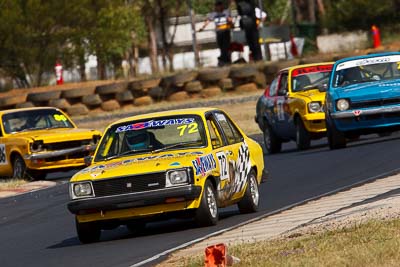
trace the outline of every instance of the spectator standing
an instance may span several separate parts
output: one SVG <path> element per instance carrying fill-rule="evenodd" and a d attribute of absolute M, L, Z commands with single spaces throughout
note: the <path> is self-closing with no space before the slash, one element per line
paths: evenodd
<path fill-rule="evenodd" d="M 259 42 L 259 33 L 257 25 L 256 8 L 255 3 L 254 5 L 254 0 L 235 0 L 238 12 L 240 16 L 240 26 L 242 30 L 244 30 L 246 38 L 247 43 L 251 52 L 251 56 L 254 61 L 258 61 L 262 60 L 262 55 L 261 48 Z"/>
<path fill-rule="evenodd" d="M 218 65 L 221 66 L 226 65 L 231 63 L 231 55 L 229 50 L 231 42 L 231 33 L 230 31 L 233 25 L 232 20 L 231 14 L 229 9 L 225 9 L 224 5 L 222 1 L 215 1 L 215 11 L 208 14 L 207 18 L 203 25 L 198 31 L 203 31 L 208 24 L 212 21 L 214 21 L 216 30 L 216 34 L 217 44 L 220 50 L 220 54 L 219 61 Z"/>
<path fill-rule="evenodd" d="M 267 13 L 259 8 L 260 7 L 255 7 L 256 24 L 258 28 L 264 23 L 267 17 Z"/>

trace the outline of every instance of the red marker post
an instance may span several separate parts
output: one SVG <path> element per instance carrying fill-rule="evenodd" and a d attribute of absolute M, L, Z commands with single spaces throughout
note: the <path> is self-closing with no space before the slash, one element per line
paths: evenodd
<path fill-rule="evenodd" d="M 372 35 L 373 44 L 373 48 L 377 48 L 381 46 L 380 33 L 379 29 L 376 25 L 372 25 L 371 29 Z"/>
<path fill-rule="evenodd" d="M 59 85 L 63 84 L 63 67 L 60 62 L 61 61 L 57 61 L 55 67 L 56 81 L 57 85 Z"/>

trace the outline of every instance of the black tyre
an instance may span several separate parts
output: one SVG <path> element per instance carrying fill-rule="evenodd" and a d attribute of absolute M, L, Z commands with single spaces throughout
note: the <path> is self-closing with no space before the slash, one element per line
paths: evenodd
<path fill-rule="evenodd" d="M 391 136 L 392 133 L 390 132 L 382 132 L 377 134 L 379 135 L 377 136 L 382 137 L 386 137 Z"/>
<path fill-rule="evenodd" d="M 77 219 L 75 220 L 76 224 L 76 228 L 78 237 L 81 243 L 85 244 L 87 243 L 91 243 L 99 241 L 101 234 L 101 229 L 98 224 L 94 222 L 84 223 L 79 223 Z"/>
<path fill-rule="evenodd" d="M 131 233 L 134 234 L 138 234 L 144 231 L 146 227 L 146 223 L 144 221 L 138 220 L 133 220 L 126 223 L 126 226 Z"/>
<path fill-rule="evenodd" d="M 12 163 L 13 170 L 13 174 L 12 178 L 19 179 L 24 179 L 26 178 L 27 170 L 26 165 L 24 161 L 21 156 L 17 155 L 16 155 L 13 160 L 13 165 Z"/>
<path fill-rule="evenodd" d="M 296 124 L 296 140 L 297 148 L 300 150 L 304 150 L 309 149 L 311 141 L 310 135 L 308 131 L 306 129 L 303 122 L 300 118 L 298 118 Z"/>
<path fill-rule="evenodd" d="M 281 141 L 274 132 L 269 124 L 266 124 L 266 126 L 263 132 L 264 142 L 265 146 L 267 150 L 270 154 L 278 153 L 280 152 L 282 147 L 282 143 Z"/>
<path fill-rule="evenodd" d="M 243 65 L 245 66 L 236 67 L 232 67 L 229 76 L 232 78 L 237 79 L 241 79 L 253 77 L 258 73 L 257 67 L 252 65 Z"/>
<path fill-rule="evenodd" d="M 55 99 L 59 99 L 61 95 L 61 91 L 48 91 L 44 92 L 35 92 L 29 93 L 27 99 L 28 101 L 37 102 L 42 102 L 49 101 Z"/>
<path fill-rule="evenodd" d="M 246 190 L 244 195 L 242 199 L 238 202 L 238 207 L 241 214 L 256 212 L 258 210 L 259 200 L 259 189 L 256 177 L 256 173 L 252 169 L 248 175 L 248 178 Z"/>
<path fill-rule="evenodd" d="M 331 124 L 327 122 L 326 124 L 327 126 L 327 133 L 328 141 L 330 149 L 338 149 L 346 147 L 346 141 L 345 137 L 343 133 L 337 130 L 333 122 Z"/>
<path fill-rule="evenodd" d="M 212 184 L 208 179 L 205 183 L 203 192 L 200 205 L 195 214 L 195 220 L 199 226 L 207 226 L 216 225 L 218 221 L 218 210 L 217 201 L 216 197 L 215 190 Z"/>
<path fill-rule="evenodd" d="M 222 68 L 209 68 L 201 70 L 199 72 L 197 79 L 204 82 L 213 82 L 218 81 L 222 79 L 228 78 L 230 72 L 230 68 L 226 67 Z"/>
<path fill-rule="evenodd" d="M 101 104 L 102 103 L 102 99 L 101 99 L 99 94 L 94 94 L 92 95 L 83 96 L 82 99 L 82 103 L 88 106 L 97 106 Z"/>

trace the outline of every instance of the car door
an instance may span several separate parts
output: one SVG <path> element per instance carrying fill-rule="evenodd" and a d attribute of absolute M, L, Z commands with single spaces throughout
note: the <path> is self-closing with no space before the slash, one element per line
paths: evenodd
<path fill-rule="evenodd" d="M 215 156 L 219 166 L 220 174 L 220 181 L 217 189 L 220 206 L 226 206 L 233 202 L 242 196 L 245 188 L 248 173 L 250 170 L 250 161 L 248 148 L 242 135 L 227 115 L 219 111 L 217 111 L 212 113 L 207 119 L 207 123 L 211 129 L 210 131 L 214 131 L 216 133 L 210 133 L 211 139 L 216 135 L 217 143 L 212 143 L 216 145 L 214 150 Z"/>
<path fill-rule="evenodd" d="M 279 77 L 279 81 L 277 87 L 277 95 L 274 102 L 274 118 L 276 126 L 276 133 L 280 136 L 286 138 L 290 137 L 290 128 L 288 122 L 289 122 L 288 105 L 288 71 L 282 71 Z"/>
<path fill-rule="evenodd" d="M 275 105 L 277 94 L 277 88 L 279 80 L 279 76 L 278 75 L 271 83 L 271 85 L 267 89 L 264 94 L 265 98 L 262 99 L 264 99 L 264 103 L 263 103 L 265 106 L 264 115 L 269 124 L 273 129 L 275 132 L 276 130 L 276 124 L 275 119 L 276 121 L 275 110 Z M 265 124 L 264 127 L 266 127 Z"/>

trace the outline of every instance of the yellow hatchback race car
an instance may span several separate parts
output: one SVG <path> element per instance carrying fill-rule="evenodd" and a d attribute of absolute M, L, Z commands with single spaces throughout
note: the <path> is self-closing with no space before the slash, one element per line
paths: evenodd
<path fill-rule="evenodd" d="M 259 187 L 264 171 L 264 162 L 262 149 L 258 143 L 246 136 L 223 110 L 211 108 L 199 108 L 161 112 L 137 116 L 120 120 L 108 126 L 93 157 L 91 165 L 74 175 L 70 181 L 70 194 L 71 200 L 68 204 L 69 211 L 76 215 L 76 226 L 78 237 L 82 243 L 99 241 L 102 229 L 109 229 L 125 224 L 131 231 L 138 231 L 150 220 L 179 215 L 190 215 L 200 226 L 215 225 L 218 220 L 218 208 L 236 204 L 242 213 L 256 212 L 259 201 Z"/>
<path fill-rule="evenodd" d="M 0 177 L 6 177 L 36 179 L 43 179 L 48 172 L 61 171 L 86 167 L 84 157 L 92 155 L 101 136 L 101 132 L 95 130 L 83 129 L 78 129 L 77 127 L 67 115 L 57 108 L 45 107 L 29 108 L 4 110 L 0 111 L 1 128 L 0 145 Z"/>
<path fill-rule="evenodd" d="M 311 140 L 320 138 L 326 135 L 324 105 L 327 85 L 331 71 L 333 66 L 333 62 L 317 63 L 293 66 L 279 71 L 276 77 L 257 102 L 255 119 L 259 127 L 264 132 L 264 140 L 265 146 L 269 153 L 276 153 L 281 151 L 282 143 L 292 140 L 296 141 L 297 148 L 301 150 L 309 148 Z"/>

